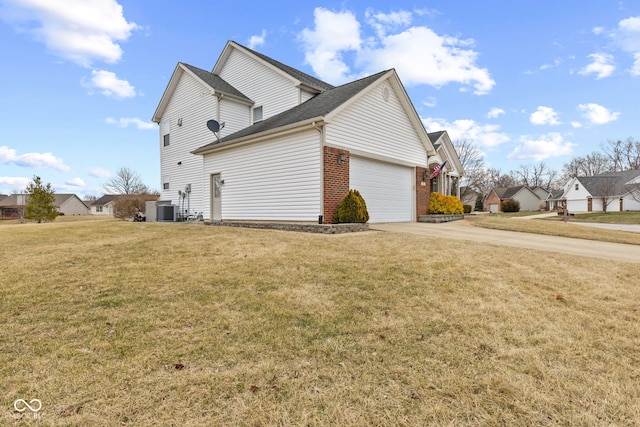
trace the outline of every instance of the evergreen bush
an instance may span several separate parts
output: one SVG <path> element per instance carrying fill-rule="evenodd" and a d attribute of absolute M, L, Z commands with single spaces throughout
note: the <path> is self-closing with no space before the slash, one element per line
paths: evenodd
<path fill-rule="evenodd" d="M 502 202 L 502 211 L 505 212 L 519 212 L 520 210 L 520 202 L 514 199 L 509 199 Z"/>
<path fill-rule="evenodd" d="M 431 193 L 429 206 L 428 211 L 429 214 L 463 214 L 464 212 L 463 203 L 456 196 L 451 196 L 443 195 L 437 192 L 433 192 L 435 193 Z"/>
<path fill-rule="evenodd" d="M 472 212 L 472 206 L 468 204 L 464 204 L 463 207 L 464 213 L 467 214 Z"/>
<path fill-rule="evenodd" d="M 357 190 L 352 189 L 343 199 L 338 206 L 337 210 L 333 218 L 333 223 L 365 223 L 369 220 L 369 216 L 365 201 L 361 195 Z"/>

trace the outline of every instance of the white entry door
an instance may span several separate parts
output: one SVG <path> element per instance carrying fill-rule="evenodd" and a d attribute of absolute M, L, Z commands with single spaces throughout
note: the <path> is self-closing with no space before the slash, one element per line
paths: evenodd
<path fill-rule="evenodd" d="M 222 183 L 220 174 L 213 174 L 211 177 L 211 216 L 213 221 L 219 221 L 222 219 L 221 212 L 221 197 Z"/>

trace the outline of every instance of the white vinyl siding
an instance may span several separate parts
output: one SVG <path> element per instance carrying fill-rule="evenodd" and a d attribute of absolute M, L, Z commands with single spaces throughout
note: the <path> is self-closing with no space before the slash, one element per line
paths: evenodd
<path fill-rule="evenodd" d="M 204 211 L 202 163 L 202 157 L 189 153 L 197 148 L 214 141 L 215 137 L 207 127 L 206 122 L 211 119 L 216 119 L 217 98 L 211 95 L 210 90 L 200 82 L 187 73 L 183 73 L 169 102 L 163 114 L 160 139 L 161 176 L 163 180 L 170 176 L 169 190 L 162 189 L 164 182 L 160 183 L 161 193 L 160 200 L 170 200 L 175 206 L 179 204 L 178 190 L 182 191 L 187 184 L 192 184 L 192 189 L 188 202 L 190 213 Z M 163 133 L 170 128 L 170 146 L 163 146 Z M 182 127 L 177 124 L 179 119 L 182 119 Z"/>
<path fill-rule="evenodd" d="M 246 96 L 255 102 L 256 106 L 263 105 L 263 120 L 276 115 L 297 105 L 299 101 L 299 89 L 295 86 L 294 81 L 288 78 L 259 61 L 234 48 L 219 75 L 222 78 Z"/>
<path fill-rule="evenodd" d="M 538 196 L 533 192 L 523 188 L 516 194 L 512 197 L 520 202 L 520 211 L 536 211 L 540 210 L 540 200 Z"/>
<path fill-rule="evenodd" d="M 316 95 L 313 93 L 309 92 L 302 90 L 301 89 L 300 98 L 300 103 L 302 103 L 314 97 Z"/>
<path fill-rule="evenodd" d="M 84 215 L 88 214 L 89 210 L 85 204 L 79 199 L 75 196 L 72 196 L 62 203 L 60 207 L 59 206 L 59 211 L 67 215 Z"/>
<path fill-rule="evenodd" d="M 222 220 L 276 220 L 299 221 L 316 221 L 321 212 L 321 151 L 318 132 L 314 130 L 292 135 L 273 141 L 268 141 L 216 151 L 204 156 L 204 168 L 206 178 L 219 172 L 223 182 L 221 200 Z M 210 218 L 210 205 L 211 191 L 209 181 L 205 190 L 207 200 L 204 218 Z"/>
<path fill-rule="evenodd" d="M 567 210 L 570 212 L 588 212 L 588 204 L 587 199 L 591 195 L 578 180 L 574 178 L 566 188 L 567 188 L 565 195 L 567 202 Z M 594 197 L 593 211 L 598 210 L 595 197 Z M 574 189 L 576 184 L 578 184 L 578 190 Z"/>
<path fill-rule="evenodd" d="M 233 133 L 234 133 L 251 125 L 250 116 L 251 118 L 251 107 L 245 104 L 242 104 L 238 102 L 228 100 L 228 98 L 223 98 L 219 104 L 220 112 L 220 122 L 224 122 L 225 124 L 224 128 L 220 130 L 220 137 L 222 138 Z"/>
<path fill-rule="evenodd" d="M 350 160 L 350 188 L 358 190 L 364 198 L 370 217 L 370 223 L 383 222 L 404 222 L 414 220 L 414 168 L 352 156 Z"/>
<path fill-rule="evenodd" d="M 379 157 L 391 159 L 410 165 L 426 167 L 427 157 L 424 147 L 391 86 L 385 81 L 370 91 L 364 96 L 332 120 L 326 128 L 326 145 L 333 146 L 368 153 Z M 383 95 L 384 87 L 389 91 L 389 100 L 385 101 Z"/>

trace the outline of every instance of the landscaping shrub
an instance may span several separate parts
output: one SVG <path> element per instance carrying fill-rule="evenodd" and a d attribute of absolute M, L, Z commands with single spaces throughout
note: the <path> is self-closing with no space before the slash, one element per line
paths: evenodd
<path fill-rule="evenodd" d="M 502 202 L 502 211 L 505 212 L 519 212 L 520 210 L 520 202 L 514 199 L 509 199 Z"/>
<path fill-rule="evenodd" d="M 337 210 L 333 218 L 333 223 L 365 223 L 369 220 L 369 216 L 365 201 L 358 191 L 352 189 L 343 199 L 338 206 Z"/>
<path fill-rule="evenodd" d="M 429 214 L 463 214 L 464 212 L 463 203 L 456 196 L 451 196 L 443 195 L 437 192 L 433 192 L 435 193 L 431 193 L 429 206 L 428 211 Z"/>
<path fill-rule="evenodd" d="M 464 203 L 463 208 L 465 214 L 471 213 L 472 209 L 472 206 L 468 204 L 465 204 Z"/>

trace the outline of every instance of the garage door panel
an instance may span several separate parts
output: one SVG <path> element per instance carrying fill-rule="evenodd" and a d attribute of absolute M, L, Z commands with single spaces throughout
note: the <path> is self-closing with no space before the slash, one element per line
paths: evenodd
<path fill-rule="evenodd" d="M 397 222 L 413 220 L 413 180 L 414 175 L 413 168 L 352 156 L 350 160 L 350 188 L 358 190 L 366 201 L 371 222 Z"/>

